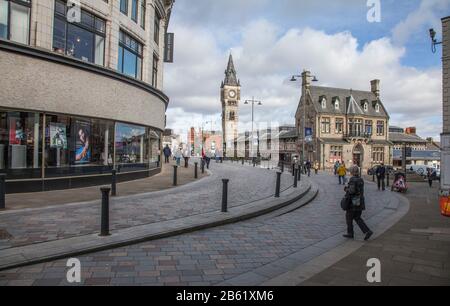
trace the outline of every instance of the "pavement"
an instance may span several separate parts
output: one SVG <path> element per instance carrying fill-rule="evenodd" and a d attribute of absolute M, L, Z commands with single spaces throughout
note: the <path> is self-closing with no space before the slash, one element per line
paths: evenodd
<path fill-rule="evenodd" d="M 82 285 L 244 285 L 267 285 L 289 283 L 315 274 L 337 262 L 339 257 L 333 258 L 326 257 L 327 253 L 339 250 L 339 256 L 345 256 L 366 244 L 371 245 L 377 243 L 377 235 L 374 240 L 367 243 L 362 242 L 362 233 L 357 233 L 355 245 L 350 245 L 342 236 L 346 229 L 344 215 L 340 208 L 339 201 L 343 194 L 343 188 L 337 184 L 337 178 L 324 172 L 316 176 L 312 176 L 309 181 L 320 189 L 318 196 L 306 206 L 296 203 L 265 215 L 241 222 L 113 249 L 93 253 L 77 257 L 81 261 L 82 273 Z M 385 192 L 382 197 L 373 184 L 366 184 L 367 208 L 363 215 L 369 225 L 379 235 L 405 215 L 409 208 L 409 202 L 397 193 Z M 66 278 L 66 258 L 49 262 L 12 269 L 0 272 L 0 285 L 68 285 Z M 294 271 L 298 273 L 295 277 L 290 274 Z"/>
<path fill-rule="evenodd" d="M 296 283 L 305 286 L 318 285 L 369 285 L 366 279 L 367 268 L 366 264 L 369 258 L 378 258 L 381 262 L 381 282 L 377 285 L 392 286 L 450 286 L 450 218 L 441 216 L 440 212 L 438 194 L 438 185 L 435 181 L 433 188 L 429 188 L 427 183 L 410 183 L 408 192 L 406 196 L 410 202 L 410 210 L 407 215 L 372 243 L 365 244 L 359 249 L 341 260 L 327 269 L 303 282 Z"/>
<path fill-rule="evenodd" d="M 42 192 L 6 194 L 6 208 L 8 211 L 21 209 L 34 208 L 40 208 L 52 206 L 59 206 L 65 204 L 77 202 L 82 202 L 98 200 L 101 196 L 98 186 L 94 187 L 87 187 L 79 189 L 71 189 Z M 161 173 L 151 177 L 127 182 L 117 183 L 117 196 L 126 196 L 164 190 L 174 188 L 173 183 L 173 167 L 175 164 L 172 160 L 170 164 L 163 164 Z M 177 171 L 177 185 L 180 186 L 196 181 L 194 174 L 194 163 L 197 159 L 191 159 L 188 168 L 184 168 L 184 161 Z M 198 173 L 198 178 L 200 179 L 209 175 L 208 172 L 202 173 L 199 166 Z"/>
<path fill-rule="evenodd" d="M 225 163 L 211 165 L 212 172 L 210 176 L 196 182 L 175 189 L 110 199 L 110 220 L 111 236 L 99 237 L 100 219 L 100 201 L 67 204 L 55 207 L 6 211 L 0 213 L 3 236 L 0 241 L 0 269 L 45 261 L 72 255 L 101 250 L 164 237 L 248 219 L 283 207 L 305 197 L 306 203 L 316 196 L 316 192 L 307 181 L 302 181 L 298 188 L 292 188 L 293 177 L 285 172 L 281 177 L 281 196 L 274 199 L 276 172 L 265 169 L 255 168 L 238 164 Z M 228 213 L 221 213 L 222 189 L 222 178 L 229 178 Z"/>

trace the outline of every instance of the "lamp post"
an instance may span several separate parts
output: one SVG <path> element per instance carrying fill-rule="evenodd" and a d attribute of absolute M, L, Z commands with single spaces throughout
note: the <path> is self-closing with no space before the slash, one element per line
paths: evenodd
<path fill-rule="evenodd" d="M 252 152 L 253 150 L 253 146 L 254 134 L 253 136 L 254 130 L 254 108 L 255 102 L 258 106 L 262 106 L 262 102 L 254 99 L 254 97 L 253 96 L 251 100 L 245 100 L 244 104 L 248 106 L 251 102 L 252 108 L 252 129 L 251 134 L 252 148 Z M 257 146 L 258 146 L 257 150 L 257 154 L 259 154 L 259 134 L 257 139 L 258 143 Z"/>
<path fill-rule="evenodd" d="M 306 121 L 306 105 L 305 101 L 306 97 L 306 92 L 302 102 L 303 104 L 303 123 L 302 130 L 303 128 L 302 136 L 303 134 L 302 145 L 302 159 L 301 161 L 302 167 L 305 160 L 305 143 L 306 133 L 305 129 Z M 314 76 L 308 75 L 305 71 L 303 75 L 293 75 L 290 81 L 292 82 L 296 82 L 298 77 L 299 78 L 303 78 L 303 76 L 312 78 L 312 82 L 317 82 L 319 81 L 315 75 Z M 302 88 L 303 90 L 303 86 L 302 84 Z"/>

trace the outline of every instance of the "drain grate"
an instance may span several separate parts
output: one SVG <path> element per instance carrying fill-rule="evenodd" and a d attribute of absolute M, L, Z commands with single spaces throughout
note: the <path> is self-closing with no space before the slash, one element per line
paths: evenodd
<path fill-rule="evenodd" d="M 12 235 L 7 232 L 6 230 L 2 229 L 0 229 L 0 240 L 4 240 L 12 238 Z"/>

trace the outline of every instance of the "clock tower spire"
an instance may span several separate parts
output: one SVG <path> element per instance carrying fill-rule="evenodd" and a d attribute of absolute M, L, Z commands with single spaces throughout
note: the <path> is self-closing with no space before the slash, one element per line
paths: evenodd
<path fill-rule="evenodd" d="M 223 140 L 223 151 L 225 157 L 230 157 L 238 155 L 237 154 L 238 122 L 239 122 L 239 109 L 241 89 L 240 81 L 237 76 L 232 55 L 230 52 L 230 54 L 224 80 L 221 85 L 222 120 Z"/>

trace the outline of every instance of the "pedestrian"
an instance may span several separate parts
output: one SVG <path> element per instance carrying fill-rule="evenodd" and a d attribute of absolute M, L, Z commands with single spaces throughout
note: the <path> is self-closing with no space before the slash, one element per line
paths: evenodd
<path fill-rule="evenodd" d="M 338 173 L 337 172 L 340 166 L 340 162 L 338 161 L 336 161 L 334 165 L 334 175 L 336 176 Z"/>
<path fill-rule="evenodd" d="M 176 161 L 176 165 L 179 166 L 180 166 L 182 155 L 182 148 L 178 148 L 175 153 L 175 157 L 174 155 Z"/>
<path fill-rule="evenodd" d="M 211 157 L 211 153 L 212 154 L 210 150 L 208 150 L 205 155 L 205 158 L 207 169 L 209 169 Z"/>
<path fill-rule="evenodd" d="M 166 164 L 169 163 L 169 159 L 172 154 L 171 150 L 167 144 L 166 145 L 164 149 L 163 148 L 163 153 L 165 158 L 165 162 Z"/>
<path fill-rule="evenodd" d="M 346 185 L 346 181 L 345 177 L 347 173 L 347 171 L 344 161 L 339 167 L 337 171 L 340 186 L 342 184 Z"/>
<path fill-rule="evenodd" d="M 319 163 L 317 160 L 314 164 L 315 175 L 316 174 L 317 176 L 319 169 Z"/>
<path fill-rule="evenodd" d="M 353 221 L 355 221 L 365 235 L 364 240 L 367 241 L 373 234 L 364 221 L 361 217 L 363 211 L 366 209 L 365 205 L 364 188 L 364 180 L 360 176 L 359 166 L 353 166 L 350 171 L 352 176 L 349 181 L 348 185 L 345 189 L 346 193 L 341 203 L 342 209 L 346 212 L 347 234 L 344 235 L 345 238 L 354 239 L 354 234 Z"/>
<path fill-rule="evenodd" d="M 310 161 L 308 160 L 305 165 L 306 171 L 309 178 L 311 174 L 311 171 L 312 165 Z"/>
<path fill-rule="evenodd" d="M 436 173 L 437 172 L 433 170 L 435 169 L 429 168 L 427 170 L 427 177 L 430 189 L 431 187 L 432 189 L 433 181 L 437 175 Z"/>
<path fill-rule="evenodd" d="M 380 190 L 385 191 L 385 181 L 386 169 L 383 163 L 381 163 L 381 165 L 377 167 L 376 172 L 377 181 L 378 187 L 379 192 Z"/>

